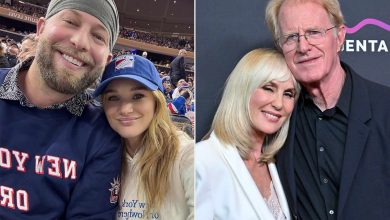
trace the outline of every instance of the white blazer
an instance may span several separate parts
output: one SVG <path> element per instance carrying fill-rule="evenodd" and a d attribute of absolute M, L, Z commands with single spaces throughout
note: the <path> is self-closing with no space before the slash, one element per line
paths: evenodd
<path fill-rule="evenodd" d="M 238 152 L 235 147 L 223 145 L 216 137 L 213 132 L 209 139 L 196 144 L 195 149 L 196 182 L 195 191 L 195 219 L 200 220 L 273 220 L 274 219 L 255 183 Z M 290 214 L 286 198 L 274 163 L 269 163 L 268 166 L 275 190 L 282 210 L 288 220 L 290 220 Z"/>

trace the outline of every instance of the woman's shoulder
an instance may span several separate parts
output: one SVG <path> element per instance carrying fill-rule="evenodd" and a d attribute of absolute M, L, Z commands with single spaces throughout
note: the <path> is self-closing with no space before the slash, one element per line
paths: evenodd
<path fill-rule="evenodd" d="M 201 167 L 207 168 L 210 172 L 213 170 L 215 171 L 219 169 L 225 169 L 222 167 L 225 167 L 224 152 L 227 150 L 226 145 L 222 144 L 218 138 L 213 134 L 211 134 L 208 138 L 199 142 L 195 144 L 195 150 L 196 166 L 200 168 Z"/>
<path fill-rule="evenodd" d="M 180 149 L 181 148 L 187 149 L 189 148 L 193 148 L 195 143 L 194 139 L 193 139 L 187 134 L 183 131 L 179 130 L 177 132 L 177 136 L 179 140 Z"/>
<path fill-rule="evenodd" d="M 192 158 L 193 161 L 194 147 L 195 141 L 189 137 L 186 133 L 182 131 L 178 131 L 178 135 L 179 143 L 179 156 L 181 159 L 184 158 Z"/>
<path fill-rule="evenodd" d="M 198 151 L 204 153 L 212 153 L 216 151 L 218 147 L 224 146 L 226 145 L 223 145 L 213 132 L 207 137 L 208 138 L 196 143 L 195 147 L 197 152 Z"/>

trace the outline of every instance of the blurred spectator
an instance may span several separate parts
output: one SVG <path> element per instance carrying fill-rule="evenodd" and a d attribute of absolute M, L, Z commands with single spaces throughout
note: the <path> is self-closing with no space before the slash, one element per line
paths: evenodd
<path fill-rule="evenodd" d="M 7 48 L 7 38 L 3 38 L 5 37 L 1 38 L 1 43 L 0 47 L 1 45 L 4 51 L 4 54 Z"/>
<path fill-rule="evenodd" d="M 2 44 L 1 46 L 0 44 L 0 68 L 6 68 L 10 67 L 10 65 L 7 58 L 6 59 L 5 53 L 5 49 Z"/>
<path fill-rule="evenodd" d="M 194 91 L 194 81 L 192 77 L 188 77 L 187 80 L 188 86 L 189 84 L 189 89 L 192 91 Z"/>
<path fill-rule="evenodd" d="M 147 58 L 148 53 L 145 51 L 142 53 L 142 57 Z"/>
<path fill-rule="evenodd" d="M 137 49 L 131 49 L 130 52 L 130 54 L 135 55 L 137 54 Z"/>
<path fill-rule="evenodd" d="M 172 96 L 173 99 L 175 99 L 180 96 L 181 91 L 185 89 L 189 89 L 189 85 L 184 79 L 180 79 L 177 84 L 177 86 L 174 90 Z"/>
<path fill-rule="evenodd" d="M 167 36 L 161 33 L 156 33 L 136 30 L 122 27 L 120 33 L 120 37 L 148 43 L 160 46 L 179 49 L 184 48 L 188 49 L 188 51 L 193 51 L 193 38 L 189 39 L 188 39 L 184 37 L 177 37 Z"/>
<path fill-rule="evenodd" d="M 183 93 L 187 92 L 189 93 L 189 97 L 187 98 L 186 99 L 185 105 L 186 111 L 185 115 L 186 114 L 190 111 L 194 111 L 193 100 L 194 102 L 194 96 L 192 91 L 188 89 L 184 89 L 186 90 L 182 90 L 180 95 L 182 96 Z"/>
<path fill-rule="evenodd" d="M 161 79 L 165 77 L 165 72 L 163 71 L 159 71 L 159 75 Z"/>
<path fill-rule="evenodd" d="M 183 116 L 185 115 L 187 111 L 186 108 L 186 104 L 188 100 L 191 100 L 191 96 L 190 91 L 183 91 L 178 98 L 174 99 L 171 103 L 168 104 L 168 109 L 170 110 L 171 114 L 183 115 Z"/>
<path fill-rule="evenodd" d="M 26 14 L 31 16 L 39 18 L 40 17 L 44 17 L 47 9 L 44 7 L 43 7 L 26 2 L 16 1 L 12 1 L 12 3 L 11 5 L 7 4 L 0 4 L 0 6 L 5 7 L 11 9 L 20 13 Z"/>
<path fill-rule="evenodd" d="M 162 78 L 162 82 L 164 89 L 164 93 L 167 103 L 169 103 L 173 100 L 172 99 L 173 90 L 171 86 L 170 77 L 168 76 L 166 76 Z"/>
<path fill-rule="evenodd" d="M 189 91 L 183 91 L 181 95 L 176 99 L 175 99 L 170 103 L 168 103 L 168 108 L 171 115 L 171 118 L 175 125 L 181 130 L 185 132 L 193 138 L 194 134 L 193 130 L 194 126 L 192 119 L 194 119 L 194 112 L 190 111 L 187 111 L 187 105 L 186 103 L 190 102 L 192 95 Z"/>
<path fill-rule="evenodd" d="M 184 48 L 188 51 L 193 51 L 194 47 L 194 41 L 193 37 L 187 37 L 181 36 L 173 37 L 165 34 L 152 32 L 140 31 L 123 27 L 121 27 L 120 33 L 120 37 L 134 40 L 165 47 L 179 49 Z M 0 6 L 25 14 L 38 18 L 40 17 L 44 17 L 48 6 L 43 4 L 38 2 L 40 1 L 35 1 L 34 4 L 24 1 L 12 1 L 12 5 L 5 4 L 0 1 Z M 21 32 L 19 31 L 13 30 L 10 28 L 4 28 L 14 32 Z"/>
<path fill-rule="evenodd" d="M 18 63 L 23 61 L 29 57 L 34 56 L 35 56 L 36 38 L 36 34 L 32 33 L 33 34 L 26 35 L 22 40 L 20 51 L 18 55 L 17 54 Z"/>
<path fill-rule="evenodd" d="M 177 87 L 177 82 L 181 79 L 185 79 L 186 75 L 185 70 L 185 66 L 184 57 L 187 53 L 188 52 L 184 49 L 180 49 L 182 50 L 179 50 L 178 55 L 170 64 L 171 69 L 171 73 L 170 78 L 171 76 L 171 83 L 175 86 L 173 87 Z"/>
<path fill-rule="evenodd" d="M 19 48 L 16 42 L 14 41 L 12 41 L 9 45 L 7 51 L 6 56 L 8 60 L 10 67 L 12 67 L 16 65 L 17 61 L 17 56 L 19 53 Z"/>

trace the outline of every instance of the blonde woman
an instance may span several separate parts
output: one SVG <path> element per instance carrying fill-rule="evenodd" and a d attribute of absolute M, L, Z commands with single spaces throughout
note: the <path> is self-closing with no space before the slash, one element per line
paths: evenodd
<path fill-rule="evenodd" d="M 283 189 L 280 182 L 274 162 L 274 156 L 282 146 L 286 139 L 290 117 L 296 100 L 300 91 L 300 87 L 292 76 L 281 54 L 277 50 L 265 49 L 256 49 L 245 55 L 236 66 L 229 77 L 222 99 L 214 118 L 212 125 L 211 134 L 208 139 L 197 144 L 195 149 L 196 159 L 196 218 L 200 220 L 221 219 L 225 220 L 248 219 L 253 220 L 257 219 L 272 220 L 290 219 L 289 209 Z"/>
<path fill-rule="evenodd" d="M 193 219 L 193 208 L 194 204 L 193 197 L 193 141 L 182 132 L 177 131 L 170 118 L 163 92 L 162 82 L 156 69 L 150 61 L 140 56 L 134 55 L 125 55 L 117 58 L 108 65 L 103 75 L 101 84 L 96 89 L 94 95 L 97 96 L 101 95 L 102 104 L 107 118 L 112 128 L 123 137 L 124 154 L 122 171 L 119 209 L 117 213 L 117 219 Z"/>

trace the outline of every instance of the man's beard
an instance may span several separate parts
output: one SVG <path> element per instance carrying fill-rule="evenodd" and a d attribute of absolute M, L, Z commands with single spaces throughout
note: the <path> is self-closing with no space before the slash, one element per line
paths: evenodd
<path fill-rule="evenodd" d="M 99 66 L 95 65 L 91 57 L 86 55 L 69 48 L 67 48 L 58 44 L 51 44 L 45 39 L 41 39 L 37 46 L 36 59 L 41 76 L 49 88 L 60 93 L 71 95 L 75 95 L 85 90 L 95 82 L 104 70 L 104 66 Z M 93 68 L 85 71 L 78 79 L 77 75 L 73 74 L 67 69 L 56 69 L 53 62 L 54 52 L 58 50 L 64 52 L 72 56 L 76 57 L 89 66 Z"/>

